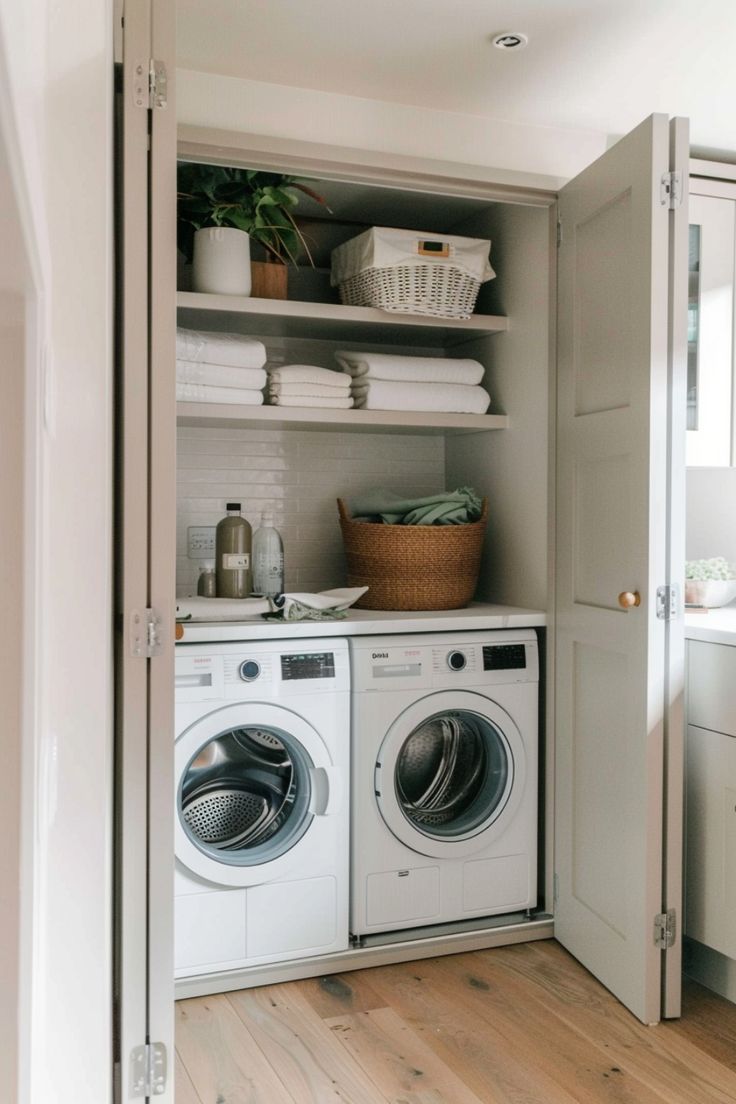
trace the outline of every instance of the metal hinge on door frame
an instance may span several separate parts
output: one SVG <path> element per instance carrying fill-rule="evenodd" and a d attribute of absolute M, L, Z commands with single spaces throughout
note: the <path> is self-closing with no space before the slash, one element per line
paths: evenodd
<path fill-rule="evenodd" d="M 133 97 L 135 105 L 146 110 L 163 109 L 167 107 L 168 80 L 166 66 L 162 61 L 153 59 L 146 61 L 140 61 L 135 65 L 134 72 Z"/>
<path fill-rule="evenodd" d="M 664 585 L 657 588 L 656 595 L 656 615 L 658 619 L 668 621 L 672 620 L 677 614 L 677 587 L 674 585 Z"/>
<path fill-rule="evenodd" d="M 146 1098 L 162 1094 L 166 1090 L 167 1074 L 167 1053 L 165 1045 L 161 1043 L 142 1044 L 132 1049 L 130 1056 L 130 1094 L 132 1098 Z"/>
<path fill-rule="evenodd" d="M 662 175 L 660 189 L 660 204 L 670 209 L 674 209 L 680 206 L 683 200 L 683 174 L 679 171 L 671 171 Z"/>
<path fill-rule="evenodd" d="M 163 643 L 160 632 L 162 623 L 161 616 L 152 608 L 131 610 L 129 620 L 129 630 L 130 654 L 135 658 L 151 658 L 161 654 L 163 650 Z"/>
<path fill-rule="evenodd" d="M 664 950 L 671 948 L 675 944 L 676 938 L 676 909 L 672 909 L 656 915 L 654 919 L 654 944 L 657 949 Z"/>

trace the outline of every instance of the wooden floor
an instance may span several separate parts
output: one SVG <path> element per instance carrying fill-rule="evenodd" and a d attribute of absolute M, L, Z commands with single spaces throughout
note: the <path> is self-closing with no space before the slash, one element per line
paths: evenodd
<path fill-rule="evenodd" d="M 692 983 L 685 985 L 683 1019 L 645 1028 L 553 940 L 373 969 L 179 1002 L 177 1006 L 176 1104 L 550 1104 L 733 1104 L 736 1100 L 736 1007 Z"/>

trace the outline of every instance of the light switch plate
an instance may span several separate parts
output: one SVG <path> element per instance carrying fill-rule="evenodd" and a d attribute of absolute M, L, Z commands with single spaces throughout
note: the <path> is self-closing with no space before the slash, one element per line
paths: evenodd
<path fill-rule="evenodd" d="M 201 559 L 214 558 L 215 552 L 215 526 L 188 526 L 187 531 L 187 554 L 189 559 Z"/>

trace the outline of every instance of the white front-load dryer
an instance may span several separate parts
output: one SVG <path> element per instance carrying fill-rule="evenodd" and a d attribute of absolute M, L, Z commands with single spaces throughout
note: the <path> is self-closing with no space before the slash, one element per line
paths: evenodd
<path fill-rule="evenodd" d="M 533 630 L 503 631 L 355 638 L 351 640 L 352 714 L 352 778 L 351 931 L 357 936 L 528 910 L 537 904 L 538 647 Z"/>
<path fill-rule="evenodd" d="M 343 950 L 348 947 L 349 721 L 349 660 L 346 640 L 333 639 L 261 642 L 178 645 L 176 650 L 175 839 L 175 970 L 177 979 Z"/>

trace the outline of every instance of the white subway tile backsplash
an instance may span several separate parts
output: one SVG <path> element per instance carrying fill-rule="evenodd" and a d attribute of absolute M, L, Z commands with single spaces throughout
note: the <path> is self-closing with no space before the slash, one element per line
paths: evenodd
<path fill-rule="evenodd" d="M 403 435 L 181 427 L 178 431 L 177 492 L 177 593 L 181 595 L 195 592 L 199 561 L 187 559 L 186 531 L 189 525 L 214 525 L 224 514 L 226 501 L 241 501 L 243 514 L 256 529 L 263 509 L 271 509 L 285 545 L 285 586 L 291 590 L 320 590 L 343 585 L 347 579 L 336 502 L 338 497 L 350 500 L 355 494 L 379 487 L 405 495 L 426 495 L 445 489 L 445 460 L 444 437 Z"/>

